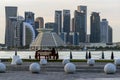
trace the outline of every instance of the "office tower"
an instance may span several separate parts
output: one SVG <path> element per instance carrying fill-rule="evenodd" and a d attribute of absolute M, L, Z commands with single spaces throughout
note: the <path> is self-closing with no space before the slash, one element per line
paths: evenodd
<path fill-rule="evenodd" d="M 102 19 L 102 21 L 100 23 L 100 35 L 101 33 L 100 38 L 100 42 L 104 43 L 108 43 L 108 23 L 107 19 Z"/>
<path fill-rule="evenodd" d="M 29 46 L 35 39 L 35 31 L 32 25 L 26 22 L 23 22 L 23 34 L 22 32 L 23 36 L 22 40 L 23 39 L 22 45 L 28 47 L 29 47 Z"/>
<path fill-rule="evenodd" d="M 113 34 L 112 27 L 108 26 L 108 43 L 112 43 L 113 42 L 113 38 L 112 40 Z"/>
<path fill-rule="evenodd" d="M 66 32 L 64 32 L 60 33 L 60 35 L 61 39 L 65 42 L 63 43 L 66 44 L 66 36 L 67 38 L 66 34 L 67 36 Z"/>
<path fill-rule="evenodd" d="M 91 31 L 90 30 L 91 33 L 90 38 L 90 42 L 93 43 L 99 43 L 100 41 L 100 18 L 99 13 L 95 12 L 92 12 L 90 19 L 90 23 Z"/>
<path fill-rule="evenodd" d="M 39 28 L 44 28 L 44 21 L 43 17 L 37 17 L 36 20 L 36 22 L 40 23 L 39 24 Z"/>
<path fill-rule="evenodd" d="M 9 25 L 8 30 L 8 34 L 9 34 L 7 38 L 9 41 L 7 42 L 7 46 L 10 48 L 16 47 L 16 31 L 17 33 L 16 28 L 17 18 L 15 17 L 9 17 L 8 24 Z"/>
<path fill-rule="evenodd" d="M 30 24 L 34 27 L 34 13 L 32 12 L 25 12 L 25 22 L 26 22 Z"/>
<path fill-rule="evenodd" d="M 37 37 L 38 33 L 37 29 L 41 28 L 39 26 L 39 22 L 37 21 L 35 21 L 35 39 Z"/>
<path fill-rule="evenodd" d="M 56 31 L 57 34 L 60 34 L 62 31 L 62 11 L 60 11 L 56 10 L 55 13 L 55 22 L 57 26 Z"/>
<path fill-rule="evenodd" d="M 70 26 L 70 10 L 63 10 L 63 32 L 66 32 L 66 43 L 69 43 L 69 38 Z"/>
<path fill-rule="evenodd" d="M 12 17 L 17 17 L 17 7 L 10 6 L 6 6 L 5 9 L 6 18 L 6 22 L 5 35 L 5 42 L 6 46 L 10 46 L 9 40 L 9 36 L 11 28 L 8 26 L 10 26 L 9 23 L 9 18 Z"/>
<path fill-rule="evenodd" d="M 86 33 L 87 35 L 86 28 L 86 13 L 84 12 L 80 12 L 76 10 L 75 9 L 74 18 L 75 23 L 74 21 L 75 27 L 75 32 L 78 32 L 79 34 L 79 42 L 85 43 L 86 41 Z"/>
<path fill-rule="evenodd" d="M 47 22 L 49 23 L 45 23 L 45 28 L 52 29 L 54 29 L 51 31 L 57 33 L 56 28 L 57 30 L 57 24 L 52 22 Z"/>
<path fill-rule="evenodd" d="M 69 40 L 71 45 L 79 45 L 79 33 L 74 32 L 70 32 L 69 35 L 70 36 L 69 39 L 71 40 Z"/>
<path fill-rule="evenodd" d="M 78 12 L 84 13 L 84 17 L 85 21 L 84 24 L 85 22 L 85 33 L 87 33 L 87 6 L 80 5 L 82 6 L 78 6 L 77 9 Z"/>
<path fill-rule="evenodd" d="M 75 22 L 73 17 L 72 20 L 72 30 L 70 31 L 75 32 Z"/>

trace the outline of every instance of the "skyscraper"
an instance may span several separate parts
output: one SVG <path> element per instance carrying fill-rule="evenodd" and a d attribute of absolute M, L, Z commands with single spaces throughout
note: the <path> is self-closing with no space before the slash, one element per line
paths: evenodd
<path fill-rule="evenodd" d="M 52 22 L 48 22 L 46 23 L 45 24 L 45 28 L 52 29 L 54 29 L 51 31 L 57 33 L 56 28 L 57 30 L 57 26 L 56 23 Z"/>
<path fill-rule="evenodd" d="M 70 10 L 63 10 L 63 32 L 66 32 L 67 36 L 66 35 L 66 40 L 67 42 L 65 43 L 69 43 L 69 38 L 70 26 Z"/>
<path fill-rule="evenodd" d="M 95 12 L 92 12 L 90 19 L 90 24 L 91 32 L 90 30 L 91 33 L 90 38 L 90 42 L 93 43 L 99 43 L 100 41 L 100 18 L 99 13 Z"/>
<path fill-rule="evenodd" d="M 76 19 L 72 18 L 72 30 L 70 31 L 75 32 L 75 21 L 74 20 Z"/>
<path fill-rule="evenodd" d="M 6 46 L 9 46 L 9 35 L 11 32 L 10 33 L 10 29 L 9 25 L 10 27 L 9 22 L 9 18 L 12 17 L 17 17 L 17 7 L 10 6 L 6 6 L 5 9 L 6 19 L 6 23 L 5 36 L 5 42 Z"/>
<path fill-rule="evenodd" d="M 36 22 L 40 23 L 39 24 L 39 28 L 44 28 L 44 21 L 43 17 L 37 17 L 36 20 Z"/>
<path fill-rule="evenodd" d="M 100 23 L 100 35 L 101 33 L 100 38 L 100 42 L 104 43 L 108 43 L 108 23 L 107 19 L 102 19 L 102 21 Z"/>
<path fill-rule="evenodd" d="M 57 26 L 56 31 L 57 34 L 60 34 L 62 31 L 62 11 L 57 11 L 56 9 L 55 14 L 55 22 Z"/>
<path fill-rule="evenodd" d="M 108 43 L 112 43 L 113 41 L 112 42 L 113 38 L 112 40 L 113 34 L 112 27 L 108 26 Z"/>
<path fill-rule="evenodd" d="M 25 22 L 29 23 L 29 24 L 33 25 L 34 28 L 34 13 L 32 12 L 25 12 Z"/>
<path fill-rule="evenodd" d="M 85 6 L 81 5 L 77 7 L 77 11 L 85 14 L 84 15 L 85 23 L 84 21 L 85 27 L 85 33 L 87 33 L 87 6 Z"/>
<path fill-rule="evenodd" d="M 86 13 L 84 12 L 80 12 L 76 10 L 75 11 L 74 15 L 75 19 L 74 22 L 75 20 L 74 24 L 75 22 L 75 32 L 78 32 L 79 34 L 79 42 L 85 43 L 86 41 L 86 33 L 87 35 L 86 30 L 86 14 L 85 16 Z"/>

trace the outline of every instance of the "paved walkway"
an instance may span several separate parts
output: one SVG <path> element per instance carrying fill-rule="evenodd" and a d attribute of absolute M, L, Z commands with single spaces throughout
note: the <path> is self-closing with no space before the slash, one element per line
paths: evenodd
<path fill-rule="evenodd" d="M 77 66 L 77 71 L 73 74 L 69 74 L 65 73 L 63 67 L 65 66 L 63 65 L 59 62 L 51 62 L 49 63 L 45 66 L 41 66 L 41 70 L 42 69 L 39 74 L 34 74 L 29 71 L 29 66 L 31 63 L 32 62 L 27 62 L 22 65 L 11 65 L 10 63 L 6 62 L 4 63 L 7 65 L 7 69 L 6 73 L 0 73 L 0 80 L 120 80 L 120 71 L 118 66 L 117 71 L 115 74 L 109 74 L 109 75 L 104 73 L 103 68 L 106 63 L 96 63 L 95 66 L 91 67 L 89 67 L 85 62 L 83 63 L 77 62 L 73 63 Z"/>

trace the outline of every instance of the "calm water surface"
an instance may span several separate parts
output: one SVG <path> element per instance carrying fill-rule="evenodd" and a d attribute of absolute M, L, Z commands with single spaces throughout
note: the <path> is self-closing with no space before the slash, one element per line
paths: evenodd
<path fill-rule="evenodd" d="M 19 51 L 17 52 L 19 56 L 23 59 L 29 59 L 29 57 L 30 55 L 32 59 L 34 59 L 35 53 L 35 51 Z M 72 51 L 73 60 L 74 59 L 85 59 L 86 51 Z M 0 58 L 12 58 L 12 57 L 15 53 L 15 51 L 0 51 Z M 68 58 L 69 60 L 70 52 L 71 51 L 60 51 L 58 52 L 59 56 L 59 59 L 63 59 Z M 91 51 L 91 54 L 92 58 L 97 59 L 101 59 L 102 51 Z M 104 51 L 105 60 L 106 59 L 110 59 L 111 57 L 111 55 L 112 51 Z M 120 58 L 120 51 L 113 51 L 114 55 L 114 58 Z"/>

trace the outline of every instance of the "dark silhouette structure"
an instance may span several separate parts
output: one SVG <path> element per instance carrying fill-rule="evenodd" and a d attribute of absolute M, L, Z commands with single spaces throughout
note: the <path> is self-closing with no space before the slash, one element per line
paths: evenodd
<path fill-rule="evenodd" d="M 91 52 L 89 50 L 89 54 L 88 58 L 91 59 Z"/>
<path fill-rule="evenodd" d="M 72 59 L 72 52 L 70 50 L 70 59 Z"/>
<path fill-rule="evenodd" d="M 46 60 L 47 59 L 52 59 L 57 60 L 59 58 L 58 51 L 57 54 L 54 48 L 51 50 L 37 50 L 35 54 L 35 59 L 36 59 L 40 60 L 41 56 L 44 56 Z"/>
<path fill-rule="evenodd" d="M 88 59 L 88 52 L 86 50 L 86 54 L 85 58 Z"/>
<path fill-rule="evenodd" d="M 114 54 L 112 50 L 111 57 L 112 61 L 114 58 Z"/>
<path fill-rule="evenodd" d="M 102 59 L 104 59 L 104 52 L 102 50 Z"/>

